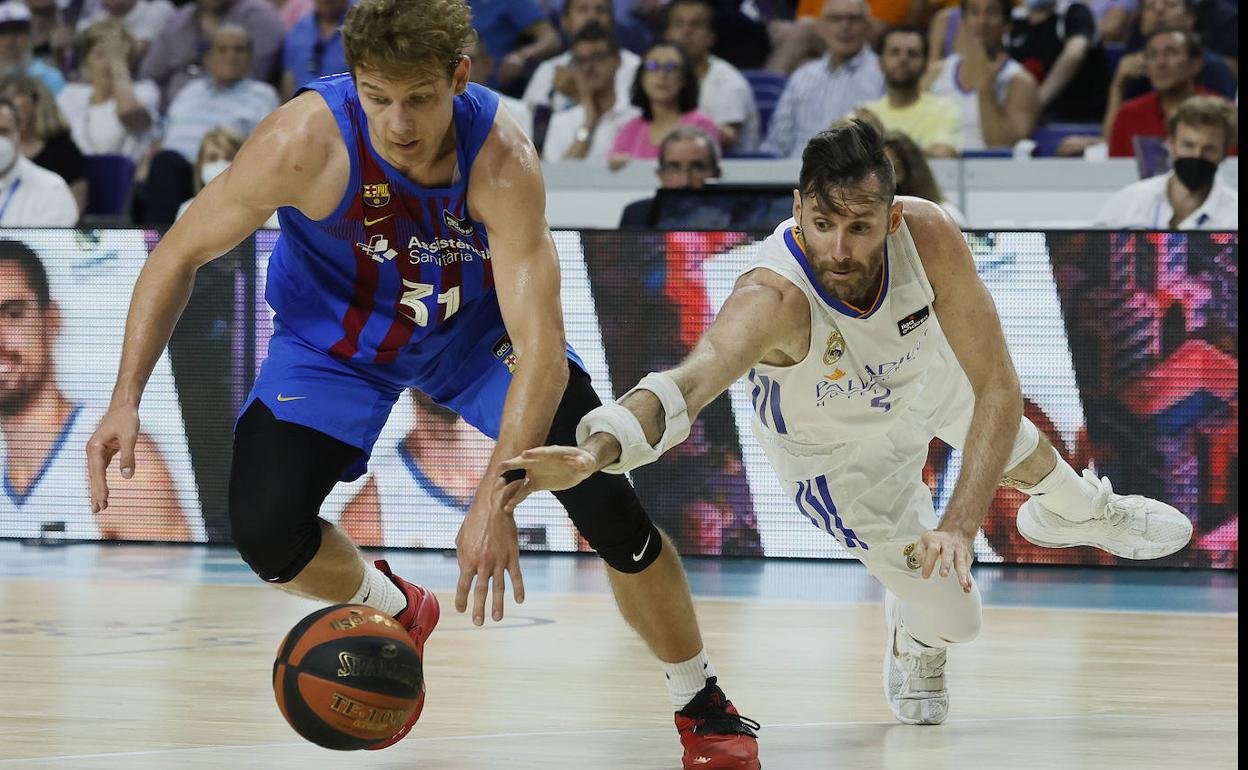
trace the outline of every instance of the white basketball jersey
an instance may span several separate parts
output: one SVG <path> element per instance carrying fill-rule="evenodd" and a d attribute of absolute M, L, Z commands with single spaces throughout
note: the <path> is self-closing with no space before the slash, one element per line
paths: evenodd
<path fill-rule="evenodd" d="M 82 540 L 100 538 L 100 532 L 89 503 L 87 470 L 84 448 L 103 414 L 100 410 L 88 409 L 80 404 L 76 406 L 60 432 L 47 458 L 28 488 L 20 491 L 12 487 L 5 458 L 0 456 L 0 476 L 3 480 L 3 492 L 0 496 L 0 537 L 39 538 L 47 528 L 47 536 L 53 539 Z"/>
<path fill-rule="evenodd" d="M 964 150 L 981 150 L 987 147 L 983 132 L 977 91 L 964 90 L 958 80 L 962 60 L 960 55 L 954 54 L 945 59 L 940 73 L 929 88 L 932 94 L 949 99 L 958 106 L 961 117 L 961 130 Z M 993 91 L 998 103 L 1004 105 L 1009 86 L 1013 79 L 1026 70 L 1019 62 L 1007 57 L 994 76 Z"/>
<path fill-rule="evenodd" d="M 425 469 L 410 455 L 401 440 L 378 444 L 369 463 L 369 472 L 356 481 L 337 484 L 322 506 L 321 515 L 329 521 L 339 523 L 344 510 L 371 478 L 375 483 L 379 502 L 382 533 L 382 547 L 452 549 L 468 508 L 467 502 L 458 500 L 432 480 Z M 545 535 L 545 544 L 539 547 L 572 552 L 577 548 L 575 532 L 562 506 L 548 491 L 527 498 L 517 509 L 514 515 L 519 530 L 539 530 Z"/>
<path fill-rule="evenodd" d="M 810 479 L 826 470 L 826 457 L 834 447 L 884 434 L 899 421 L 921 391 L 940 347 L 948 347 L 932 308 L 934 294 L 904 220 L 896 233 L 888 237 L 881 285 L 871 307 L 856 308 L 829 295 L 819 283 L 794 232 L 794 221 L 789 219 L 764 241 L 757 257 L 745 270 L 765 268 L 782 276 L 802 289 L 810 305 L 811 328 L 809 350 L 803 361 L 784 367 L 757 364 L 748 374 L 748 386 L 753 406 L 753 430 L 780 478 L 787 481 Z"/>

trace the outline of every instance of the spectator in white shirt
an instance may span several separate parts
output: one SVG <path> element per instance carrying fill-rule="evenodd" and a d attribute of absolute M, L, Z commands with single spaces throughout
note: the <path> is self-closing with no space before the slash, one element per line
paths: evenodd
<path fill-rule="evenodd" d="M 923 88 L 950 100 L 957 106 L 962 117 L 963 150 L 1009 147 L 1032 134 L 1039 114 L 1040 104 L 1036 79 L 1018 62 L 1010 59 L 1005 49 L 1004 34 L 1009 24 L 1012 3 L 1007 0 L 961 0 L 962 19 L 955 48 L 957 52 L 931 65 L 924 77 Z"/>
<path fill-rule="evenodd" d="M 799 67 L 789 78 L 774 112 L 768 134 L 760 149 L 781 157 L 799 157 L 809 139 L 863 103 L 881 97 L 884 92 L 884 80 L 876 54 L 866 44 L 869 27 L 866 0 L 826 0 L 821 27 L 829 51 L 822 58 Z"/>
<path fill-rule="evenodd" d="M 148 150 L 154 138 L 153 125 L 159 117 L 160 90 L 150 81 L 132 81 L 130 63 L 134 61 L 135 42 L 119 20 L 106 19 L 87 28 L 78 38 L 76 49 L 86 82 L 67 84 L 57 97 L 57 103 L 70 127 L 73 140 L 85 155 L 124 154 L 137 162 Z"/>
<path fill-rule="evenodd" d="M 18 147 L 20 132 L 16 105 L 6 99 L 0 99 L 0 227 L 71 227 L 76 224 L 79 214 L 78 206 L 67 184 L 58 174 L 38 166 L 22 155 Z"/>
<path fill-rule="evenodd" d="M 192 165 L 195 161 L 203 138 L 211 129 L 222 125 L 233 128 L 245 137 L 278 105 L 277 93 L 273 86 L 247 77 L 252 67 L 252 46 L 249 34 L 240 26 L 222 25 L 212 33 L 210 50 L 203 57 L 208 76 L 190 82 L 181 89 L 169 107 L 160 148 L 152 159 L 142 198 L 144 202 L 140 224 L 163 226 L 173 222 L 178 205 L 192 195 Z"/>
<path fill-rule="evenodd" d="M 209 51 L 203 56 L 207 77 L 197 79 L 187 84 L 169 106 L 161 148 L 179 152 L 188 163 L 193 163 L 203 137 L 215 125 L 229 125 L 246 136 L 279 104 L 277 92 L 270 84 L 248 77 L 252 67 L 252 42 L 247 30 L 235 25 L 221 25 L 212 35 Z"/>
<path fill-rule="evenodd" d="M 723 149 L 729 151 L 733 149 L 750 150 L 757 146 L 759 139 L 759 115 L 749 83 L 736 67 L 710 53 L 715 43 L 715 9 L 712 0 L 672 0 L 668 10 L 665 39 L 680 44 L 691 59 L 700 83 L 699 109 L 711 116 L 718 128 Z"/>
<path fill-rule="evenodd" d="M 612 27 L 594 23 L 581 28 L 571 43 L 572 62 L 571 70 L 576 80 L 577 93 L 584 95 L 577 106 L 552 115 L 542 152 L 543 160 L 576 160 L 581 159 L 606 160 L 620 127 L 640 114 L 640 110 L 618 96 L 615 86 L 615 77 L 621 64 L 620 49 Z"/>
<path fill-rule="evenodd" d="M 1235 106 L 1218 96 L 1194 96 L 1184 101 L 1169 119 L 1167 147 L 1173 160 L 1173 171 L 1133 183 L 1115 194 L 1102 209 L 1096 224 L 1117 229 L 1131 228 L 1195 230 L 1238 230 L 1238 197 L 1236 191 L 1217 179 L 1218 168 L 1237 138 Z"/>
<path fill-rule="evenodd" d="M 90 14 L 84 14 L 77 24 L 80 32 L 100 21 L 114 19 L 122 23 L 135 42 L 135 61 L 141 60 L 153 40 L 160 32 L 175 10 L 173 4 L 167 0 L 101 0 L 98 7 Z"/>
<path fill-rule="evenodd" d="M 558 112 L 572 107 L 580 98 L 576 91 L 576 82 L 572 72 L 572 54 L 569 50 L 544 61 L 536 68 L 523 94 L 523 100 L 535 115 L 543 108 Z M 568 0 L 561 17 L 561 27 L 565 36 L 571 41 L 582 28 L 593 22 L 614 31 L 613 0 Z M 628 103 L 634 77 L 640 62 L 638 55 L 628 50 L 620 50 L 621 64 L 617 70 L 615 83 L 619 103 Z"/>

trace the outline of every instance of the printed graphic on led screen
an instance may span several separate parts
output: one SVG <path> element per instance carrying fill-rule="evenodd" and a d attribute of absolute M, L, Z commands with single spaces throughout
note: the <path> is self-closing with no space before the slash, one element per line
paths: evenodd
<path fill-rule="evenodd" d="M 206 537 L 183 417 L 169 354 L 162 356 L 153 372 L 140 411 L 142 430 L 136 449 L 136 472 L 131 480 L 114 477 L 109 509 L 93 515 L 88 498 L 85 445 L 108 404 L 113 387 L 131 289 L 148 253 L 142 231 L 0 230 L 0 468 L 3 472 L 3 492 L 0 496 L 0 536 L 36 540 L 131 539 L 135 540 L 202 541 Z"/>
<path fill-rule="evenodd" d="M 106 514 L 92 515 L 87 504 L 84 444 L 111 396 L 131 289 L 158 235 L 149 231 L 26 231 L 0 232 L 0 471 L 0 537 L 40 540 L 230 540 L 226 506 L 233 422 L 267 352 L 273 317 L 263 298 L 265 270 L 278 233 L 265 230 L 201 271 L 187 312 L 154 373 L 141 409 L 140 473 L 128 483 L 113 473 L 114 503 Z M 1022 386 L 1025 412 L 1075 467 L 1112 478 L 1116 490 L 1157 497 L 1182 509 L 1195 523 L 1194 542 L 1164 565 L 1238 568 L 1238 238 L 1236 233 L 981 232 L 966 235 L 980 275 L 994 298 Z M 726 232 L 564 232 L 554 233 L 561 264 L 563 314 L 568 336 L 604 400 L 619 396 L 648 372 L 671 367 L 687 354 L 758 251 L 761 235 Z M 703 411 L 687 442 L 632 476 L 650 515 L 688 555 L 847 558 L 852 554 L 798 510 L 777 479 L 752 433 L 753 407 L 748 383 L 741 381 Z M 363 545 L 450 549 L 490 456 L 493 442 L 423 394 L 407 391 L 395 403 L 364 477 L 333 489 L 321 513 Z M 980 562 L 1114 564 L 1117 560 L 1091 548 L 1042 549 L 1023 540 L 1013 522 L 1023 494 L 1003 488 L 996 496 L 974 548 Z M 554 497 L 540 494 L 522 505 L 516 517 L 525 550 L 587 551 Z M 949 503 L 961 464 L 959 453 L 933 440 L 924 472 L 938 514 Z"/>

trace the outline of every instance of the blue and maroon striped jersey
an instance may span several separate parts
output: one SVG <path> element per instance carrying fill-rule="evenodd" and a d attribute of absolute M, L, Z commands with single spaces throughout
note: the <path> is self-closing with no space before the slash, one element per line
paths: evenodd
<path fill-rule="evenodd" d="M 269 264 L 265 298 L 276 313 L 277 325 L 315 348 L 357 364 L 392 364 L 408 353 L 422 359 L 452 343 L 452 327 L 475 326 L 474 315 L 499 316 L 485 226 L 471 219 L 465 202 L 472 164 L 493 125 L 498 103 L 498 95 L 473 83 L 453 101 L 458 173 L 451 187 L 423 189 L 403 176 L 373 149 L 353 78 L 346 74 L 314 80 L 305 90 L 317 90 L 333 111 L 352 163 L 346 194 L 330 217 L 315 222 L 291 207 L 278 209 L 281 233 Z"/>

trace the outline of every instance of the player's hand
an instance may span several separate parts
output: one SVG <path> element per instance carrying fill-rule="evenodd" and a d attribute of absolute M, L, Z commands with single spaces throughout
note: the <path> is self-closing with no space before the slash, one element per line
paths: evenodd
<path fill-rule="evenodd" d="M 972 35 L 966 25 L 961 25 L 957 38 L 956 48 L 963 57 L 963 61 L 961 73 L 966 82 L 975 90 L 989 89 L 993 87 L 996 71 L 1000 63 L 1000 57 L 996 60 L 989 58 L 985 47 L 980 40 Z"/>
<path fill-rule="evenodd" d="M 577 447 L 561 446 L 545 446 L 526 450 L 518 456 L 505 461 L 499 465 L 501 471 L 524 471 L 523 476 L 510 482 L 500 476 L 497 484 L 503 511 L 509 514 L 514 512 L 517 505 L 534 492 L 545 490 L 558 491 L 577 486 L 596 470 L 596 459 L 591 452 Z"/>
<path fill-rule="evenodd" d="M 1115 79 L 1119 81 L 1130 78 L 1136 78 L 1145 77 L 1147 73 L 1145 58 L 1142 51 L 1124 55 L 1120 60 L 1115 75 Z"/>
<path fill-rule="evenodd" d="M 573 66 L 556 65 L 552 85 L 553 91 L 579 103 L 582 92 L 588 97 L 589 91 L 582 91 L 583 78 L 579 76 L 579 71 Z"/>
<path fill-rule="evenodd" d="M 971 538 L 961 533 L 936 529 L 925 533 L 916 544 L 913 556 L 921 565 L 922 577 L 926 579 L 930 578 L 939 563 L 940 576 L 947 577 L 952 570 L 957 576 L 964 593 L 969 593 L 972 587 L 970 571 L 974 554 Z"/>
<path fill-rule="evenodd" d="M 456 538 L 457 554 L 461 572 L 457 587 L 455 605 L 458 612 L 463 613 L 467 610 L 469 592 L 473 590 L 473 624 L 483 626 L 486 606 L 492 580 L 492 616 L 494 621 L 501 621 L 504 615 L 505 573 L 510 573 L 515 601 L 522 604 L 524 600 L 524 586 L 519 564 L 519 549 L 517 528 L 513 516 L 501 511 L 498 505 L 497 489 L 483 482 Z"/>
<path fill-rule="evenodd" d="M 112 406 L 107 412 L 86 446 L 89 477 L 89 488 L 92 512 L 97 513 L 107 508 L 109 493 L 106 474 L 108 466 L 114 456 L 119 454 L 119 463 L 122 477 L 128 479 L 133 476 L 135 467 L 135 447 L 139 431 L 139 420 L 137 406 Z"/>
<path fill-rule="evenodd" d="M 518 79 L 525 71 L 528 65 L 527 59 L 520 53 L 513 51 L 502 58 L 499 63 L 496 74 L 500 83 L 510 83 Z"/>

